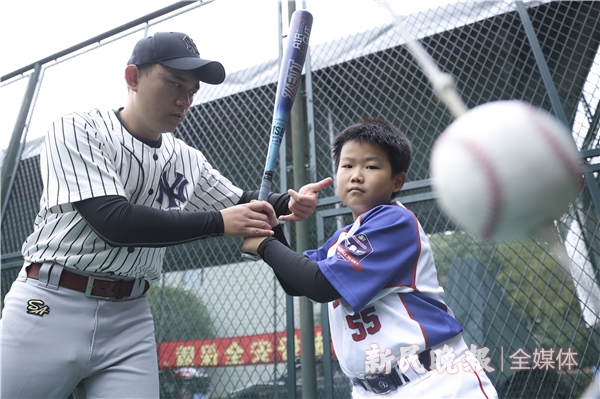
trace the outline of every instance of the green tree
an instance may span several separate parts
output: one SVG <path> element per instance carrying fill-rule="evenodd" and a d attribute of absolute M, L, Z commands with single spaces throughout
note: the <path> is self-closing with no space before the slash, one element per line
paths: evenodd
<path fill-rule="evenodd" d="M 214 330 L 207 309 L 198 296 L 195 295 L 191 290 L 167 285 L 162 287 L 158 284 L 154 284 L 147 295 L 155 322 L 155 335 L 158 342 L 190 340 L 195 340 L 215 337 Z"/>
<path fill-rule="evenodd" d="M 431 235 L 430 239 L 441 283 L 445 284 L 453 262 L 458 258 L 474 258 L 496 278 L 503 293 L 515 314 L 529 330 L 539 348 L 548 348 L 556 351 L 569 349 L 577 353 L 579 367 L 590 366 L 596 363 L 599 355 L 598 342 L 592 338 L 592 332 L 584 322 L 580 305 L 572 278 L 551 255 L 548 245 L 531 237 L 521 241 L 499 242 L 489 241 L 458 231 Z"/>

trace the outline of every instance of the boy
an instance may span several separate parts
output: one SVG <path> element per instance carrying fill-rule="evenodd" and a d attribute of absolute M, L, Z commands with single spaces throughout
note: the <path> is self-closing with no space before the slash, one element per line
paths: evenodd
<path fill-rule="evenodd" d="M 354 223 L 339 230 L 319 249 L 306 251 L 302 257 L 280 242 L 285 240 L 275 218 L 269 218 L 275 233 L 274 237 L 249 237 L 244 240 L 243 249 L 260 255 L 273 269 L 284 289 L 290 295 L 304 295 L 316 302 L 329 303 L 329 315 L 333 344 L 342 369 L 353 382 L 353 398 L 392 397 L 462 398 L 466 397 L 489 398 L 498 397 L 495 390 L 476 358 L 469 352 L 461 334 L 463 328 L 443 301 L 443 290 L 438 281 L 432 251 L 425 234 L 414 214 L 397 201 L 390 202 L 404 185 L 412 154 L 411 145 L 405 135 L 386 121 L 366 118 L 348 127 L 337 136 L 333 144 L 333 155 L 337 171 L 337 193 L 341 200 L 352 212 Z"/>

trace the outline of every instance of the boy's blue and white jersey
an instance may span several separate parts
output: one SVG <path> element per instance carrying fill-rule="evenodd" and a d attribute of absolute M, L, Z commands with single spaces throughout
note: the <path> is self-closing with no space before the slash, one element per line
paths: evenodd
<path fill-rule="evenodd" d="M 444 342 L 454 337 L 462 331 L 462 327 L 443 300 L 444 292 L 438 281 L 432 249 L 422 228 L 415 215 L 398 201 L 390 204 L 376 207 L 360 216 L 354 223 L 339 230 L 319 249 L 306 251 L 304 255 L 318 262 L 321 271 L 343 298 L 329 303 L 329 317 L 334 348 L 343 370 L 348 376 L 359 377 L 364 376 L 367 352 L 372 354 L 374 348 L 383 353 L 389 348 L 396 361 L 400 360 L 400 348 L 419 345 L 419 352 Z"/>

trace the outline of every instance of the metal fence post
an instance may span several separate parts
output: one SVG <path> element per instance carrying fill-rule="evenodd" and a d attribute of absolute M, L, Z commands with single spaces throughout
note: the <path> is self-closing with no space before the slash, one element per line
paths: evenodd
<path fill-rule="evenodd" d="M 316 398 L 316 381 L 315 358 L 313 304 L 307 297 L 299 297 L 300 314 L 301 352 L 302 397 L 306 399 Z M 305 158 L 307 147 L 306 139 L 307 133 L 307 124 L 305 118 L 305 110 L 302 81 L 300 81 L 296 99 L 293 104 L 290 120 L 292 141 L 294 186 L 296 190 L 307 183 L 306 162 Z M 296 230 L 296 251 L 301 253 L 308 248 L 309 236 L 309 227 L 306 220 L 295 224 Z M 296 9 L 295 0 L 289 0 L 288 5 L 288 20 L 290 20 L 293 13 Z"/>
<path fill-rule="evenodd" d="M 36 88 L 40 77 L 41 64 L 36 62 L 33 72 L 30 77 L 28 84 L 22 103 L 6 153 L 2 167 L 0 195 L 1 195 L 1 219 L 4 219 L 5 212 L 7 208 L 9 195 L 15 177 L 17 173 L 21 154 L 25 144 L 24 135 L 26 131 L 26 125 Z"/>

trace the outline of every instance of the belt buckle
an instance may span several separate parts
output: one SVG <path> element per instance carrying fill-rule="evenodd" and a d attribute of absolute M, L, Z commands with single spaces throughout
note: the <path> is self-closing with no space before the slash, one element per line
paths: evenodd
<path fill-rule="evenodd" d="M 113 282 L 117 281 L 115 279 L 100 277 L 93 276 L 89 276 L 85 292 L 85 295 L 90 298 L 98 299 L 109 300 L 112 298 L 108 296 L 102 296 L 94 295 L 91 293 L 94 287 L 94 281 L 96 280 L 109 282 Z"/>
<path fill-rule="evenodd" d="M 364 381 L 366 386 L 368 387 L 370 391 L 376 394 L 385 394 L 398 388 L 395 385 L 390 383 L 384 374 L 374 374 L 365 376 Z"/>

